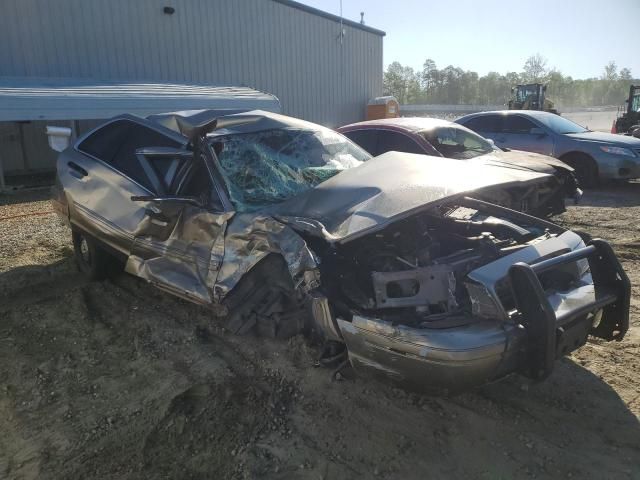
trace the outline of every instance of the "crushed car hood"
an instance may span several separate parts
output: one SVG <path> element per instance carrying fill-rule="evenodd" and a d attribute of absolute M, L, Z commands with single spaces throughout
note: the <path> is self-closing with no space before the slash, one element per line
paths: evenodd
<path fill-rule="evenodd" d="M 518 168 L 543 173 L 553 174 L 559 169 L 573 172 L 573 168 L 561 161 L 549 156 L 536 153 L 516 150 L 508 151 L 495 151 L 491 153 L 475 157 L 472 161 L 482 162 L 487 165 L 499 166 L 509 168 Z"/>
<path fill-rule="evenodd" d="M 542 182 L 551 177 L 547 174 L 512 168 L 464 162 L 454 162 L 443 158 L 399 152 L 388 152 L 366 162 L 358 167 L 346 170 L 307 191 L 269 209 L 270 213 L 295 228 L 324 236 L 329 241 L 343 243 L 380 229 L 395 221 L 409 216 L 436 203 L 479 190 L 494 187 L 504 187 Z"/>

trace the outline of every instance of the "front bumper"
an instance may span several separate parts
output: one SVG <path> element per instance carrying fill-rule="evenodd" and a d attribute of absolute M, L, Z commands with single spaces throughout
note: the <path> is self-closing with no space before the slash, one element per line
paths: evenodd
<path fill-rule="evenodd" d="M 349 353 L 350 362 L 357 371 L 384 377 L 414 389 L 459 391 L 473 387 L 515 372 L 521 373 L 535 379 L 543 379 L 552 372 L 556 358 L 575 350 L 585 343 L 589 334 L 607 339 L 621 340 L 628 328 L 630 289 L 629 280 L 609 245 L 601 240 L 594 240 L 589 246 L 533 264 L 519 263 L 512 266 L 509 272 L 516 308 L 508 321 L 502 321 L 469 317 L 458 326 L 443 328 L 414 328 L 356 315 L 351 322 L 338 318 L 338 326 Z M 592 272 L 587 281 L 565 292 L 546 293 L 538 276 L 554 268 L 587 258 Z"/>
<path fill-rule="evenodd" d="M 608 179 L 631 179 L 640 178 L 640 158 L 636 157 L 636 158 L 607 154 L 603 154 L 596 157 L 596 162 L 598 166 L 598 172 L 600 177 Z"/>

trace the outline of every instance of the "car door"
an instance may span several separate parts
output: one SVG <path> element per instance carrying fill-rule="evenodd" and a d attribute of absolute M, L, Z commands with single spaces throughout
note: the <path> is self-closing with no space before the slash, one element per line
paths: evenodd
<path fill-rule="evenodd" d="M 486 115 L 481 115 L 473 117 L 461 123 L 466 127 L 474 131 L 487 139 L 491 139 L 498 145 L 498 138 L 501 137 L 503 126 L 503 115 L 495 114 L 488 114 Z"/>
<path fill-rule="evenodd" d="M 181 145 L 181 139 L 172 137 L 173 133 L 166 134 L 141 124 L 137 119 L 124 116 L 103 125 L 82 138 L 75 146 L 58 159 L 58 174 L 65 191 L 69 205 L 71 221 L 75 228 L 82 229 L 107 246 L 124 255 L 128 255 L 132 243 L 135 230 L 145 214 L 145 204 L 131 202 L 130 197 L 155 194 L 152 184 L 136 157 L 135 149 L 149 144 L 167 147 L 175 147 Z"/>
<path fill-rule="evenodd" d="M 548 155 L 553 154 L 553 139 L 543 128 L 530 119 L 522 115 L 513 114 L 505 116 L 503 125 L 502 134 L 497 136 L 495 140 L 498 146 L 511 149 L 528 151 Z"/>
<path fill-rule="evenodd" d="M 202 304 L 213 304 L 213 289 L 224 255 L 224 239 L 227 223 L 233 214 L 223 198 L 225 194 L 213 173 L 213 166 L 204 154 L 198 159 L 182 154 L 171 156 L 171 152 L 163 152 L 159 156 L 156 150 L 147 154 L 139 153 L 141 161 L 155 179 L 163 193 L 155 198 L 143 197 L 134 197 L 131 202 L 142 202 L 145 206 L 145 212 L 135 230 L 133 244 L 125 269 L 157 286 L 174 294 Z"/>

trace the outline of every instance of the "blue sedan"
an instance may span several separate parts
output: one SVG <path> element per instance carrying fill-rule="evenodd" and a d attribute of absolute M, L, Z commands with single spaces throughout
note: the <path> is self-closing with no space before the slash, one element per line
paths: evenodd
<path fill-rule="evenodd" d="M 588 187 L 594 186 L 599 179 L 625 179 L 640 178 L 640 139 L 632 137 L 591 131 L 561 116 L 541 111 L 491 111 L 472 114 L 459 118 L 456 122 L 494 141 L 501 148 L 524 150 L 553 156 L 565 162 L 574 168 L 581 186 Z"/>

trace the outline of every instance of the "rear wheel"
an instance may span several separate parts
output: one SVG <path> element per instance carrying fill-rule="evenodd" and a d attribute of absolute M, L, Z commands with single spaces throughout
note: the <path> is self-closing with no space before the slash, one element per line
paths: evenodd
<path fill-rule="evenodd" d="M 84 233 L 76 230 L 72 232 L 75 259 L 79 270 L 91 280 L 100 280 L 106 278 L 108 271 L 109 255 L 103 250 L 97 246 L 95 241 Z"/>
<path fill-rule="evenodd" d="M 596 186 L 598 182 L 598 170 L 595 161 L 587 155 L 583 154 L 572 154 L 560 159 L 575 169 L 574 170 L 580 186 L 584 188 L 591 188 Z"/>
<path fill-rule="evenodd" d="M 225 327 L 232 332 L 240 335 L 250 333 L 268 337 L 289 338 L 303 331 L 306 323 L 307 311 L 304 301 L 296 292 L 284 259 L 277 255 L 269 255 L 249 271 L 229 294 L 224 303 L 229 312 L 225 320 Z"/>

